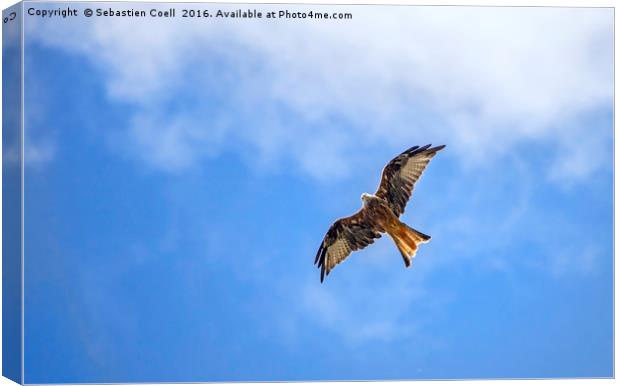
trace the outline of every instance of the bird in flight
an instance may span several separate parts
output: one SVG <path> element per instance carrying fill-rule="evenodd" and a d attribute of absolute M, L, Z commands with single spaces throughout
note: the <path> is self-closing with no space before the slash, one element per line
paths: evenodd
<path fill-rule="evenodd" d="M 333 268 L 347 257 L 354 251 L 360 250 L 371 244 L 384 233 L 388 234 L 393 240 L 401 254 L 406 267 L 410 266 L 419 244 L 429 242 L 431 237 L 410 227 L 399 220 L 412 193 L 415 184 L 418 180 L 430 161 L 445 145 L 433 147 L 429 144 L 421 147 L 415 146 L 405 151 L 394 158 L 384 167 L 378 189 L 374 195 L 366 193 L 361 194 L 362 207 L 359 211 L 351 216 L 339 219 L 332 224 L 325 236 L 319 248 L 314 262 L 321 270 L 320 280 L 323 281 Z"/>

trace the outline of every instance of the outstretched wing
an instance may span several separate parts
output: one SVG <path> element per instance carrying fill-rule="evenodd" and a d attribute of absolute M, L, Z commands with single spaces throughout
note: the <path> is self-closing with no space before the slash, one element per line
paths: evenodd
<path fill-rule="evenodd" d="M 363 208 L 352 216 L 337 220 L 329 229 L 316 255 L 315 262 L 321 270 L 321 282 L 323 282 L 325 276 L 329 274 L 333 267 L 341 262 L 354 251 L 362 249 L 371 244 L 377 239 L 381 237 L 382 229 L 373 219 L 367 209 Z"/>
<path fill-rule="evenodd" d="M 394 214 L 398 217 L 403 213 L 406 205 L 411 196 L 415 184 L 422 174 L 430 161 L 445 145 L 433 147 L 429 144 L 423 147 L 415 146 L 402 153 L 389 162 L 383 169 L 381 181 L 378 189 L 375 195 L 387 201 Z"/>

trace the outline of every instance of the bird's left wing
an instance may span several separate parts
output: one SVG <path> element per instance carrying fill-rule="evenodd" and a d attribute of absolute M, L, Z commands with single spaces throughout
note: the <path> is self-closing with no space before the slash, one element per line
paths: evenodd
<path fill-rule="evenodd" d="M 352 216 L 337 220 L 329 229 L 316 255 L 315 262 L 321 270 L 321 282 L 323 282 L 325 276 L 329 274 L 333 267 L 340 263 L 354 251 L 362 249 L 374 242 L 374 239 L 380 238 L 382 229 L 373 220 L 366 209 L 363 208 Z"/>
<path fill-rule="evenodd" d="M 443 149 L 445 145 L 433 147 L 429 144 L 421 147 L 417 146 L 411 148 L 403 152 L 393 159 L 385 166 L 383 170 L 380 184 L 375 195 L 387 201 L 389 206 L 397 217 L 403 213 L 406 205 L 411 196 L 415 184 L 426 168 L 431 159 L 435 156 L 437 152 Z"/>

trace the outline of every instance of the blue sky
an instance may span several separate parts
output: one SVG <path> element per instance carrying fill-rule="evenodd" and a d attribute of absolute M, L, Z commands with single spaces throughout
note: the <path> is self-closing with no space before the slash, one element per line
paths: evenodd
<path fill-rule="evenodd" d="M 80 382 L 388 379 L 612 376 L 612 10 L 604 9 L 409 7 L 340 7 L 355 14 L 350 22 L 252 22 L 95 19 L 26 19 L 26 142 L 26 267 L 25 382 Z M 433 237 L 407 271 L 388 237 L 349 257 L 321 286 L 313 257 L 330 223 L 359 209 L 361 192 L 375 192 L 383 165 L 399 151 L 424 143 L 447 144 L 425 172 L 402 220 Z"/>

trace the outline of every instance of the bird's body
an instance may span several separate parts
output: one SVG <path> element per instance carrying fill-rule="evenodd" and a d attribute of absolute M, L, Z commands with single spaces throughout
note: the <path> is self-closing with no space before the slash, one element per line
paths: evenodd
<path fill-rule="evenodd" d="M 431 237 L 411 228 L 399 220 L 412 193 L 414 185 L 421 175 L 432 157 L 446 145 L 430 148 L 431 144 L 421 147 L 416 146 L 405 151 L 389 162 L 384 169 L 378 191 L 373 195 L 364 192 L 361 197 L 363 204 L 361 209 L 354 215 L 337 220 L 329 229 L 316 255 L 315 262 L 321 270 L 321 282 L 330 272 L 333 267 L 342 261 L 352 252 L 364 248 L 386 233 L 393 239 L 403 258 L 406 267 L 410 266 L 419 244 L 429 242 Z"/>
<path fill-rule="evenodd" d="M 411 228 L 404 223 L 400 221 L 398 217 L 393 213 L 387 201 L 376 196 L 365 193 L 366 196 L 363 196 L 364 207 L 371 215 L 375 220 L 377 226 L 390 236 L 394 241 L 402 256 L 407 267 L 411 266 L 411 260 L 415 255 L 417 248 L 417 244 L 429 242 L 431 237 L 424 234 Z"/>

